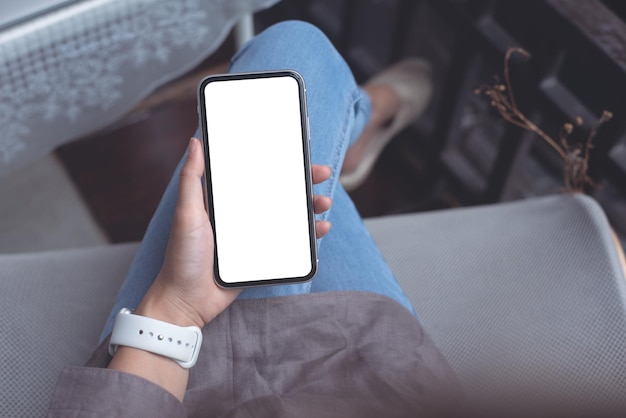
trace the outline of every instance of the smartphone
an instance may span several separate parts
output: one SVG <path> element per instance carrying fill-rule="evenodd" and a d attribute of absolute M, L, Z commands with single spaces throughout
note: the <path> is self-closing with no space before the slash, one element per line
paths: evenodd
<path fill-rule="evenodd" d="M 303 282 L 313 278 L 317 270 L 317 250 L 309 143 L 309 133 L 304 80 L 299 73 L 290 70 L 265 72 L 216 75 L 204 79 L 199 86 L 199 113 L 202 126 L 206 173 L 205 177 L 207 208 L 213 229 L 215 242 L 215 277 L 217 284 L 223 287 L 242 287 Z"/>

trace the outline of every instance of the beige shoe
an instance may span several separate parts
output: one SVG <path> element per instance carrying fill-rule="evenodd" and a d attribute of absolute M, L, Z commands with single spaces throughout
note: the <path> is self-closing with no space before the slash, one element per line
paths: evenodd
<path fill-rule="evenodd" d="M 342 172 L 340 180 L 345 189 L 349 191 L 356 189 L 370 173 L 381 152 L 391 139 L 421 115 L 426 108 L 432 95 L 433 87 L 430 64 L 422 59 L 411 58 L 397 63 L 367 82 L 366 86 L 379 85 L 385 85 L 397 93 L 401 101 L 400 107 L 392 122 L 375 133 L 356 168 L 349 172 Z"/>

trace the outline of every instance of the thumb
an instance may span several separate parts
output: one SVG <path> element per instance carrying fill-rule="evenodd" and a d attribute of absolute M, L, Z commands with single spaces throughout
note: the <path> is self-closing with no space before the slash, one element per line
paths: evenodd
<path fill-rule="evenodd" d="M 204 161 L 202 147 L 199 140 L 195 138 L 191 138 L 188 147 L 188 153 L 187 158 L 180 172 L 179 185 L 178 205 L 181 209 L 194 211 L 199 208 L 204 212 L 204 198 L 201 179 L 204 174 Z"/>

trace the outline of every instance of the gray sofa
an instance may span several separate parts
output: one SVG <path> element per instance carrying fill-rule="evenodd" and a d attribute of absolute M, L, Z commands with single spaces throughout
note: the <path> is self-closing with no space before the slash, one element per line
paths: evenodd
<path fill-rule="evenodd" d="M 530 413 L 542 403 L 560 402 L 575 408 L 605 409 L 616 408 L 626 411 L 626 305 L 626 280 L 610 227 L 600 207 L 592 199 L 579 195 L 559 195 L 506 204 L 370 219 L 365 222 L 418 313 L 422 323 L 452 365 L 471 399 L 483 404 L 495 402 Z M 93 248 L 14 255 L 0 255 L 0 309 L 3 315 L 0 327 L 0 416 L 43 416 L 60 370 L 66 365 L 81 365 L 89 358 L 116 293 L 138 245 L 126 244 Z"/>

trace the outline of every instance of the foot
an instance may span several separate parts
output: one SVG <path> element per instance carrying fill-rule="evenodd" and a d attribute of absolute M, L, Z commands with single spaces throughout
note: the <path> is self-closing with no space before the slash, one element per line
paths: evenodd
<path fill-rule="evenodd" d="M 422 60 L 413 58 L 399 62 L 375 77 L 364 86 L 365 92 L 370 96 L 372 107 L 372 113 L 371 118 L 361 135 L 347 152 L 341 173 L 340 180 L 346 190 L 350 191 L 358 187 L 365 179 L 372 169 L 379 155 L 390 140 L 423 113 L 430 100 L 432 92 L 431 68 L 429 64 Z"/>
<path fill-rule="evenodd" d="M 342 173 L 349 173 L 354 171 L 363 157 L 366 150 L 370 147 L 373 140 L 381 140 L 381 137 L 374 134 L 387 125 L 388 125 L 400 109 L 401 104 L 401 100 L 397 93 L 390 87 L 383 85 L 375 85 L 371 86 L 366 86 L 363 88 L 370 98 L 372 109 L 371 118 L 357 141 L 349 148 L 346 154 L 342 168 Z"/>

